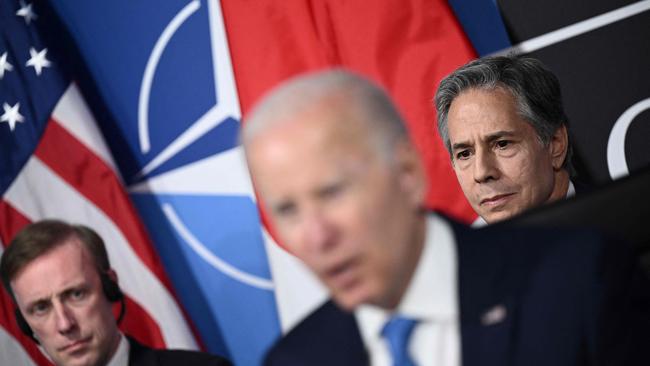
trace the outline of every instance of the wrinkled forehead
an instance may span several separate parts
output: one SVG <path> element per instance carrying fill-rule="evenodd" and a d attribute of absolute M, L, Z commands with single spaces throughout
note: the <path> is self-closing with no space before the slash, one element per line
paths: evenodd
<path fill-rule="evenodd" d="M 287 160 L 292 162 L 286 167 L 297 170 L 305 169 L 307 165 L 314 164 L 322 165 L 332 161 L 361 156 L 372 157 L 372 151 L 367 140 L 367 134 L 352 123 L 342 123 L 325 119 L 314 118 L 291 123 L 287 123 L 270 129 L 255 137 L 247 147 L 247 158 L 254 174 L 258 165 L 263 164 L 269 170 L 275 165 L 280 165 Z"/>
<path fill-rule="evenodd" d="M 364 140 L 362 133 L 346 124 L 334 124 L 322 120 L 313 119 L 284 125 L 268 130 L 252 139 L 247 149 L 247 157 L 250 171 L 257 190 L 265 199 L 280 193 L 286 194 L 310 191 L 343 174 L 357 165 L 367 165 L 377 156 Z"/>
<path fill-rule="evenodd" d="M 11 281 L 11 286 L 14 292 L 20 292 L 24 295 L 31 295 L 38 294 L 39 289 L 38 286 L 47 286 L 76 281 L 80 279 L 89 279 L 99 275 L 88 249 L 75 237 L 71 237 L 75 239 L 70 239 L 63 241 L 29 262 L 18 271 Z"/>

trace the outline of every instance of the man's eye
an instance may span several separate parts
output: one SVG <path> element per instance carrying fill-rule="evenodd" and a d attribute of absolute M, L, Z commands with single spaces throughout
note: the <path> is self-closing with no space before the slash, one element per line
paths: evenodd
<path fill-rule="evenodd" d="M 295 213 L 296 211 L 296 205 L 291 203 L 283 203 L 276 206 L 275 206 L 273 210 L 277 216 L 282 217 L 288 217 Z"/>
<path fill-rule="evenodd" d="M 47 303 L 38 303 L 33 306 L 32 307 L 29 312 L 34 315 L 40 316 L 46 314 L 49 309 L 49 304 Z"/>
<path fill-rule="evenodd" d="M 500 149 L 503 149 L 509 146 L 510 145 L 510 141 L 508 140 L 500 140 L 496 142 L 496 147 Z"/>
<path fill-rule="evenodd" d="M 456 158 L 460 160 L 462 160 L 466 159 L 470 157 L 470 151 L 468 150 L 463 150 L 456 153 Z"/>
<path fill-rule="evenodd" d="M 329 185 L 325 187 L 319 192 L 321 194 L 319 194 L 321 198 L 334 198 L 336 197 L 343 191 L 344 185 L 343 183 L 339 183 L 335 184 Z"/>
<path fill-rule="evenodd" d="M 86 291 L 84 290 L 78 289 L 80 290 L 75 290 L 71 291 L 70 296 L 71 299 L 76 301 L 84 299 L 86 295 Z"/>

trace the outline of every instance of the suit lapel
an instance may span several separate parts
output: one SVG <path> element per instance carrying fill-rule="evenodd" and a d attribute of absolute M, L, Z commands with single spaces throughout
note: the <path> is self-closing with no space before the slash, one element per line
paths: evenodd
<path fill-rule="evenodd" d="M 507 258 L 498 245 L 498 237 L 486 235 L 486 231 L 495 232 L 489 229 L 473 230 L 453 223 L 453 228 L 456 235 L 456 247 L 458 251 L 458 286 L 460 310 L 461 348 L 462 364 L 466 366 L 483 365 L 508 365 L 512 354 L 517 307 L 516 299 L 511 291 L 512 287 L 511 278 L 508 267 L 504 265 Z M 496 242 L 485 243 L 486 238 L 490 238 Z"/>
<path fill-rule="evenodd" d="M 138 342 L 134 339 L 127 336 L 130 345 L 129 358 L 128 366 L 153 366 L 157 365 L 155 354 L 151 349 L 146 347 Z"/>
<path fill-rule="evenodd" d="M 281 339 L 268 353 L 264 364 L 268 366 L 291 366 L 295 365 L 326 366 L 334 365 L 341 366 L 362 366 L 368 364 L 368 359 L 354 315 L 340 310 L 332 301 L 328 301 L 299 324 Z"/>

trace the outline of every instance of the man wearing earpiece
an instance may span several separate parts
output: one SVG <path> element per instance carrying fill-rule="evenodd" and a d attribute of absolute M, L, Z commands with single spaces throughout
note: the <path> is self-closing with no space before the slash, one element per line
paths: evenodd
<path fill-rule="evenodd" d="M 81 225 L 72 225 L 56 220 L 44 220 L 27 226 L 12 241 L 0 260 L 0 272 L 3 284 L 17 305 L 16 319 L 22 331 L 39 343 L 57 366 L 77 365 L 82 366 L 187 365 L 231 365 L 228 361 L 220 357 L 192 351 L 153 350 L 122 334 L 117 325 L 123 314 L 115 321 L 111 303 L 121 301 L 124 313 L 124 297 L 118 285 L 116 273 L 110 266 L 103 240 L 91 229 Z"/>

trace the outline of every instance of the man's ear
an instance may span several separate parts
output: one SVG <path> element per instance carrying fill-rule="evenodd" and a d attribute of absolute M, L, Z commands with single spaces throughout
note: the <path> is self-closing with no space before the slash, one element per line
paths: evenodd
<path fill-rule="evenodd" d="M 551 157 L 552 166 L 556 171 L 561 169 L 565 161 L 568 149 L 568 133 L 566 125 L 562 125 L 562 126 L 558 128 L 552 136 L 549 145 L 549 150 Z"/>
<path fill-rule="evenodd" d="M 399 177 L 399 183 L 402 189 L 410 199 L 412 204 L 417 207 L 421 207 L 424 203 L 427 187 L 427 180 L 423 164 L 419 153 L 415 147 L 407 137 L 398 142 L 395 149 L 395 163 L 396 161 Z"/>
<path fill-rule="evenodd" d="M 109 268 L 105 273 L 107 277 L 117 284 L 118 284 L 118 276 L 116 272 L 113 268 Z"/>

